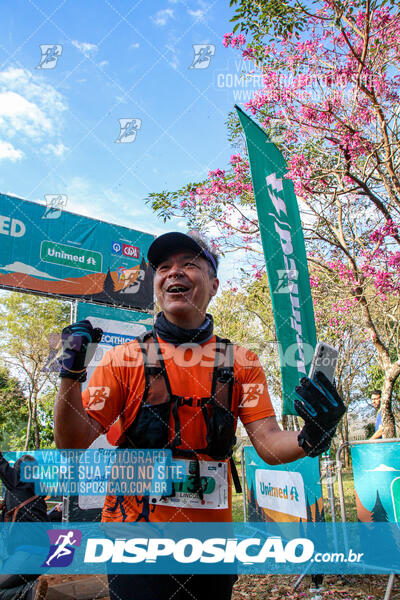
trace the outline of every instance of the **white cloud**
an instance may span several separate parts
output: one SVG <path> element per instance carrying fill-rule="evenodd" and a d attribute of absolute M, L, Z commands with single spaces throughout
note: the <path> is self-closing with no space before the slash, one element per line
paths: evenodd
<path fill-rule="evenodd" d="M 0 133 L 3 139 L 2 152 L 7 153 L 10 159 L 12 155 L 16 160 L 22 157 L 22 150 L 15 147 L 14 137 L 20 143 L 40 142 L 44 138 L 48 140 L 57 133 L 56 128 L 60 128 L 62 124 L 61 116 L 67 107 L 63 97 L 54 87 L 43 80 L 42 74 L 33 74 L 26 69 L 11 67 L 4 71 L 0 71 Z"/>
<path fill-rule="evenodd" d="M 373 469 L 369 469 L 366 471 L 371 472 L 383 472 L 394 471 L 398 471 L 398 469 L 396 469 L 393 467 L 381 463 L 379 466 Z"/>
<path fill-rule="evenodd" d="M 87 42 L 80 42 L 76 40 L 72 40 L 72 45 L 80 51 L 86 56 L 88 56 L 98 51 L 98 47 L 96 44 L 94 44 Z"/>
<path fill-rule="evenodd" d="M 100 62 L 98 66 L 101 68 L 106 66 L 110 63 L 109 62 L 108 60 L 104 60 Z"/>
<path fill-rule="evenodd" d="M 24 153 L 20 150 L 15 149 L 11 143 L 0 140 L 0 160 L 4 160 L 6 159 L 10 160 L 14 162 L 21 159 Z"/>
<path fill-rule="evenodd" d="M 46 145 L 43 149 L 43 150 L 46 154 L 58 156 L 62 156 L 68 149 L 64 144 L 60 143 L 56 144 L 51 144 L 51 143 Z"/>
<path fill-rule="evenodd" d="M 130 49 L 138 49 L 140 46 L 139 42 L 134 42 L 136 43 L 132 43 L 129 48 Z"/>
<path fill-rule="evenodd" d="M 169 8 L 167 9 L 159 10 L 155 15 L 151 17 L 151 19 L 155 25 L 160 26 L 164 26 L 167 22 L 169 19 L 174 18 L 174 13 L 173 9 Z"/>
<path fill-rule="evenodd" d="M 192 10 L 188 9 L 188 14 L 193 18 L 197 20 L 203 20 L 205 15 L 205 11 L 200 9 L 196 10 Z"/>
<path fill-rule="evenodd" d="M 0 127 L 5 127 L 9 129 L 9 134 L 12 135 L 21 131 L 25 132 L 28 137 L 40 137 L 44 133 L 48 133 L 52 130 L 52 125 L 50 120 L 38 105 L 28 100 L 23 96 L 12 91 L 2 91 L 0 94 Z"/>

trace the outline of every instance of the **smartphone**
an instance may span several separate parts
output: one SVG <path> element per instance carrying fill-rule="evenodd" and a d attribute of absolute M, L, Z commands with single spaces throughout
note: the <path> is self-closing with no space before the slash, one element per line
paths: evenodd
<path fill-rule="evenodd" d="M 314 379 L 315 373 L 318 371 L 322 371 L 329 381 L 333 382 L 335 373 L 338 355 L 338 350 L 328 344 L 322 342 L 318 342 L 315 351 L 311 364 L 309 375 L 309 379 Z"/>

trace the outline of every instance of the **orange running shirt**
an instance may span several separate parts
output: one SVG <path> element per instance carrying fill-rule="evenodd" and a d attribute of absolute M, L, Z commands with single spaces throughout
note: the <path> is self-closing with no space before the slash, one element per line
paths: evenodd
<path fill-rule="evenodd" d="M 123 435 L 132 423 L 138 411 L 145 388 L 143 357 L 139 343 L 135 340 L 118 346 L 107 352 L 93 374 L 86 389 L 82 394 L 84 406 L 88 414 L 101 424 L 108 433 L 108 440 L 115 445 L 119 445 L 123 439 Z M 204 344 L 185 344 L 178 347 L 160 340 L 160 346 L 172 393 L 181 397 L 210 397 L 214 366 L 216 338 L 214 337 Z M 129 521 L 144 520 L 163 522 L 176 521 L 183 522 L 190 521 L 195 522 L 232 521 L 231 476 L 227 467 L 227 508 L 190 508 L 151 503 L 154 499 L 147 497 L 127 496 L 123 497 L 107 496 L 103 510 L 102 521 Z M 236 425 L 238 416 L 244 424 L 275 415 L 268 392 L 264 373 L 257 357 L 254 353 L 234 344 L 234 379 L 232 403 Z M 182 437 L 190 448 L 204 447 L 204 421 L 193 416 L 192 407 L 186 405 L 180 415 L 182 426 Z M 92 388 L 107 388 L 102 401 L 98 402 L 98 395 L 91 393 Z M 210 457 L 200 455 L 200 459 L 211 461 Z"/>

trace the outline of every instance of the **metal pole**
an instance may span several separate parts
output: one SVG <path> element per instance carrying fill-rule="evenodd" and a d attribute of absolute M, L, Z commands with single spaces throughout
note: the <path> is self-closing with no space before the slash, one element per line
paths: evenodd
<path fill-rule="evenodd" d="M 336 453 L 336 471 L 338 475 L 338 479 L 339 497 L 341 514 L 342 522 L 346 522 L 346 511 L 345 506 L 343 485 L 342 474 L 342 463 L 340 459 L 341 452 L 345 447 L 350 445 L 349 442 L 345 442 L 341 444 Z"/>
<path fill-rule="evenodd" d="M 387 586 L 384 598 L 384 600 L 388 600 L 390 599 L 393 588 L 395 576 L 395 574 L 391 574 L 389 577 Z"/>
<path fill-rule="evenodd" d="M 63 497 L 62 510 L 62 522 L 67 522 L 70 520 L 69 509 L 70 504 L 69 500 L 70 498 L 69 496 L 65 496 Z"/>
<path fill-rule="evenodd" d="M 333 470 L 334 462 L 330 458 L 329 452 L 321 457 L 324 461 L 325 475 L 326 480 L 328 501 L 329 503 L 332 521 L 332 522 L 336 522 L 335 509 L 334 481 L 334 468 Z"/>

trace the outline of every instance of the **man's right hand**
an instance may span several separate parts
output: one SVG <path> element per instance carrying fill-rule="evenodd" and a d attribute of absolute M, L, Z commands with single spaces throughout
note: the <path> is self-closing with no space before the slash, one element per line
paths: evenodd
<path fill-rule="evenodd" d="M 95 352 L 97 344 L 100 342 L 103 331 L 98 328 L 94 328 L 88 320 L 83 320 L 63 328 L 62 334 L 62 355 L 60 361 L 61 367 L 59 376 L 63 378 L 67 378 L 82 382 L 86 380 L 86 369 Z"/>

